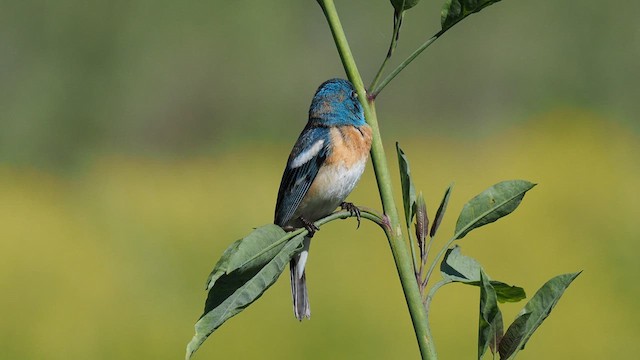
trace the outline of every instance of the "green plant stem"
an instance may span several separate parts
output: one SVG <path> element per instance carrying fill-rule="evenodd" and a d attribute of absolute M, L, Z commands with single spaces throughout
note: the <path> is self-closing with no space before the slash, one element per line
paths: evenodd
<path fill-rule="evenodd" d="M 370 96 L 374 98 L 387 86 L 389 82 L 395 78 L 400 72 L 437 39 L 448 30 L 448 28 L 441 30 L 430 38 L 418 48 L 394 70 L 375 88 L 370 88 Z"/>
<path fill-rule="evenodd" d="M 421 281 L 417 278 L 418 274 L 418 268 L 419 270 L 418 264 L 423 262 L 420 261 L 416 255 L 415 245 L 417 242 L 416 238 L 413 235 L 409 226 L 407 229 L 409 244 L 410 251 L 411 255 L 414 273 L 416 275 L 417 281 Z"/>
<path fill-rule="evenodd" d="M 424 259 L 422 259 L 422 266 L 420 270 L 421 276 L 421 288 L 423 289 L 427 286 L 430 273 L 423 277 L 424 266 L 428 261 L 429 254 L 431 249 L 431 247 L 434 241 L 434 237 L 433 236 L 429 236 L 429 240 L 425 251 Z"/>
<path fill-rule="evenodd" d="M 454 236 L 447 242 L 445 246 L 441 248 L 441 249 L 438 253 L 433 259 L 426 276 L 425 279 L 425 283 L 429 283 L 428 282 L 432 273 L 440 258 L 444 255 L 451 245 L 457 238 Z"/>
<path fill-rule="evenodd" d="M 373 136 L 371 154 L 373 165 L 384 212 L 388 219 L 388 229 L 386 233 L 409 310 L 420 351 L 423 359 L 438 359 L 430 331 L 426 312 L 412 266 L 412 260 L 406 248 L 398 213 L 393 196 L 391 178 L 378 126 L 374 100 L 368 98 L 362 81 L 342 27 L 333 0 L 318 0 L 328 22 L 342 62 L 348 77 L 356 89 L 359 99 L 362 104 L 367 122 L 372 128 Z"/>
<path fill-rule="evenodd" d="M 431 288 L 428 294 L 425 299 L 425 308 L 428 313 L 429 309 L 434 296 L 437 291 L 443 286 L 453 282 L 452 280 L 446 279 L 438 282 Z"/>
<path fill-rule="evenodd" d="M 361 218 L 369 220 L 379 225 L 385 231 L 389 228 L 383 217 L 374 210 L 359 206 Z M 325 224 L 338 219 L 345 219 L 358 216 L 347 210 L 341 210 L 331 214 L 314 222 L 314 223 L 318 228 Z M 309 231 L 303 227 L 287 233 L 287 236 L 283 238 L 283 241 L 287 241 L 298 235 L 302 234 L 306 235 Z M 278 246 L 281 243 L 273 243 Z"/>
<path fill-rule="evenodd" d="M 401 24 L 403 14 L 398 14 L 394 11 L 394 26 L 390 45 L 387 54 L 380 67 L 374 79 L 369 87 L 371 89 L 375 88 L 381 78 L 387 63 L 392 56 L 397 44 L 398 36 Z"/>
<path fill-rule="evenodd" d="M 363 207 L 359 207 L 360 211 L 360 215 L 362 219 L 366 219 L 371 221 L 375 223 L 385 230 L 386 224 L 382 216 L 373 210 Z M 342 210 L 333 213 L 315 222 L 314 224 L 319 227 L 329 222 L 339 219 L 345 219 L 353 217 L 356 217 L 356 215 L 347 210 Z M 305 227 L 292 232 L 294 236 L 298 234 L 306 231 Z"/>

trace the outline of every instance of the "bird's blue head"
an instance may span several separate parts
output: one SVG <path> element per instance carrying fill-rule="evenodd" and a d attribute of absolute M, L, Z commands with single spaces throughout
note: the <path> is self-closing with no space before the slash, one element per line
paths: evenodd
<path fill-rule="evenodd" d="M 365 125 L 365 120 L 363 110 L 353 86 L 349 81 L 342 79 L 330 79 L 322 84 L 317 90 L 313 98 L 309 111 L 309 121 L 317 122 L 323 125 L 330 126 L 352 125 L 356 126 Z"/>

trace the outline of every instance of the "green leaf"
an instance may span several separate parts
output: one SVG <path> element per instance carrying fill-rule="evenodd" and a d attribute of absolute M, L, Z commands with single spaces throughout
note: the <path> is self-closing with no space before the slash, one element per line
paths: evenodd
<path fill-rule="evenodd" d="M 509 355 L 508 359 L 514 358 L 518 351 L 524 348 L 526 344 L 534 332 L 549 315 L 567 288 L 580 273 L 580 272 L 558 275 L 550 280 L 542 286 L 525 306 L 523 310 L 519 313 L 518 317 L 529 314 L 524 331 L 518 331 L 514 330 L 513 338 L 520 337 L 521 339 L 512 354 Z M 509 350 L 514 347 L 512 343 L 508 343 L 504 345 L 505 355 Z"/>
<path fill-rule="evenodd" d="M 480 272 L 482 268 L 478 261 L 462 254 L 458 245 L 448 249 L 442 262 L 440 268 L 443 278 L 456 282 L 459 282 L 474 286 L 481 286 Z M 498 301 L 502 303 L 507 302 L 517 302 L 527 297 L 523 288 L 509 285 L 499 281 L 489 280 L 496 293 Z"/>
<path fill-rule="evenodd" d="M 397 13 L 407 10 L 415 6 L 420 0 L 390 0 L 391 3 Z"/>
<path fill-rule="evenodd" d="M 276 241 L 288 235 L 281 227 L 274 224 L 269 224 L 257 228 L 244 238 L 236 241 L 226 249 L 209 276 L 207 282 L 206 289 L 209 290 L 220 276 L 227 274 L 242 267 L 247 268 L 259 267 L 272 259 L 279 250 L 284 246 L 284 242 L 277 243 Z"/>
<path fill-rule="evenodd" d="M 452 248 L 448 249 L 440 266 L 441 273 L 444 279 L 448 279 L 457 282 L 467 283 L 480 281 L 480 273 L 481 267 L 478 261 L 462 254 L 459 246 L 457 244 Z"/>
<path fill-rule="evenodd" d="M 502 359 L 508 359 L 511 355 L 515 353 L 526 332 L 526 325 L 531 313 L 526 313 L 517 317 L 514 321 L 509 327 L 500 341 L 498 347 L 501 360 Z"/>
<path fill-rule="evenodd" d="M 448 187 L 438 208 L 430 231 L 430 237 L 434 237 L 440 225 L 446 211 L 447 206 L 449 201 L 450 195 L 454 185 L 452 182 Z"/>
<path fill-rule="evenodd" d="M 500 1 L 501 0 L 447 0 L 443 6 L 441 13 L 441 26 L 443 30 L 445 30 L 451 27 L 469 15 L 480 11 L 486 7 Z"/>
<path fill-rule="evenodd" d="M 480 273 L 481 283 L 479 327 L 478 344 L 478 359 L 481 359 L 486 351 L 487 347 L 491 347 L 491 351 L 495 353 L 503 333 L 503 324 L 502 315 L 498 307 L 496 293 L 488 278 L 481 268 Z"/>
<path fill-rule="evenodd" d="M 511 302 L 518 302 L 526 298 L 526 294 L 524 289 L 520 287 L 516 286 L 509 285 L 499 281 L 493 281 L 492 279 L 491 284 L 494 288 L 496 292 L 500 303 Z"/>
<path fill-rule="evenodd" d="M 416 199 L 415 189 L 411 178 L 411 174 L 408 161 L 403 150 L 400 148 L 399 143 L 396 143 L 396 147 L 398 156 L 399 166 L 404 207 L 406 223 L 408 230 L 411 226 L 412 220 L 415 213 Z"/>
<path fill-rule="evenodd" d="M 501 182 L 492 186 L 475 197 L 465 204 L 457 220 L 454 237 L 456 239 L 461 239 L 472 230 L 495 221 L 513 212 L 519 205 L 526 192 L 536 185 L 530 182 L 522 180 L 511 180 Z"/>
<path fill-rule="evenodd" d="M 239 245 L 243 239 L 239 239 L 230 245 L 223 253 L 221 257 L 218 261 L 214 267 L 207 280 L 205 286 L 205 290 L 209 290 L 216 280 L 226 273 L 229 267 L 229 263 L 232 256 L 234 256 L 236 250 Z"/>
<path fill-rule="evenodd" d="M 205 306 L 204 313 L 195 325 L 195 335 L 187 346 L 186 359 L 190 359 L 194 352 L 200 347 L 207 337 L 227 320 L 243 310 L 261 296 L 277 279 L 295 253 L 301 249 L 304 236 L 300 234 L 290 239 L 290 235 L 283 231 L 279 232 L 270 224 L 257 229 L 248 236 L 232 244 L 225 252 L 213 271 L 208 285 L 209 291 Z"/>

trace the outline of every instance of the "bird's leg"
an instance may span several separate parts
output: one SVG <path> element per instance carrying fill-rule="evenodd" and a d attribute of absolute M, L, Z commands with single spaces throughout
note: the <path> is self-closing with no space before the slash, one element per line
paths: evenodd
<path fill-rule="evenodd" d="M 355 215 L 358 223 L 357 228 L 359 228 L 361 220 L 361 214 L 360 210 L 357 206 L 352 203 L 348 202 L 342 202 L 340 206 L 344 210 L 350 211 L 351 215 Z"/>
<path fill-rule="evenodd" d="M 309 221 L 302 217 L 299 218 L 303 224 L 304 228 L 308 231 L 308 237 L 311 238 L 314 236 L 316 231 L 319 231 L 319 229 L 314 223 Z"/>

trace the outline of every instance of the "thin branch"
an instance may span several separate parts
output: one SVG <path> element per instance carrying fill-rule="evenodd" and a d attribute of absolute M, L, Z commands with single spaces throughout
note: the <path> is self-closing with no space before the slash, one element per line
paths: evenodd
<path fill-rule="evenodd" d="M 397 44 L 399 37 L 399 31 L 402 23 L 403 13 L 399 14 L 394 11 L 394 23 L 392 36 L 389 48 L 387 54 L 380 67 L 374 79 L 368 88 L 370 90 L 376 87 L 382 76 L 385 68 L 388 61 L 392 56 Z"/>
<path fill-rule="evenodd" d="M 436 292 L 443 286 L 453 282 L 453 281 L 449 279 L 445 279 L 436 283 L 430 290 L 425 300 L 424 306 L 428 314 L 431 303 Z"/>
<path fill-rule="evenodd" d="M 422 259 L 423 263 L 423 267 L 425 266 L 428 261 L 428 256 L 430 252 L 431 248 L 432 245 L 434 241 L 434 237 L 430 236 L 429 235 L 429 240 L 424 254 L 424 258 Z M 427 277 L 423 278 L 421 277 L 422 280 L 421 287 L 423 289 L 427 286 L 428 282 L 428 277 L 430 274 Z M 421 275 L 422 275 L 423 268 L 421 268 Z"/>
<path fill-rule="evenodd" d="M 370 90 L 370 96 L 373 98 L 377 97 L 380 92 L 387 86 L 389 82 L 395 78 L 400 72 L 428 47 L 443 34 L 449 29 L 443 29 L 438 32 L 430 38 L 418 48 L 406 59 L 384 79 L 376 88 Z"/>
<path fill-rule="evenodd" d="M 446 244 L 435 257 L 432 262 L 428 271 L 425 279 L 425 283 L 428 283 L 433 271 L 439 260 L 446 252 L 454 241 L 457 239 L 454 235 Z"/>

